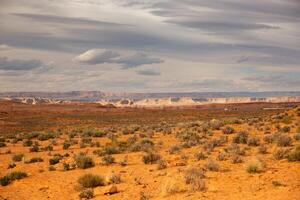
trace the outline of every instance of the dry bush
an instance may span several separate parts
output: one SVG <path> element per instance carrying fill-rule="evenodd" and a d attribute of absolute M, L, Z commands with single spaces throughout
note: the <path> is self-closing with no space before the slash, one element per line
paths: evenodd
<path fill-rule="evenodd" d="M 115 162 L 115 158 L 111 155 L 106 155 L 102 157 L 102 163 L 106 165 L 113 164 Z"/>
<path fill-rule="evenodd" d="M 232 142 L 234 143 L 241 144 L 239 143 L 243 144 L 246 144 L 247 142 L 249 133 L 246 131 L 241 131 L 237 133 L 233 138 Z"/>
<path fill-rule="evenodd" d="M 207 157 L 203 151 L 198 151 L 200 152 L 195 153 L 195 157 L 199 162 L 199 160 L 203 160 L 207 158 L 205 157 Z"/>
<path fill-rule="evenodd" d="M 210 171 L 216 171 L 214 172 L 219 171 L 219 164 L 214 160 L 210 159 L 206 162 L 205 167 L 206 169 Z"/>
<path fill-rule="evenodd" d="M 280 135 L 277 139 L 277 144 L 278 146 L 283 147 L 290 146 L 292 142 L 292 138 L 286 135 Z"/>
<path fill-rule="evenodd" d="M 226 158 L 227 154 L 224 152 L 220 152 L 217 157 L 217 160 L 222 161 L 226 160 Z"/>
<path fill-rule="evenodd" d="M 157 161 L 157 165 L 158 163 L 157 168 L 159 170 L 161 170 L 167 168 L 167 162 L 165 160 L 161 159 Z"/>
<path fill-rule="evenodd" d="M 162 195 L 165 196 L 171 195 L 177 193 L 182 192 L 183 190 L 180 186 L 180 185 L 176 179 L 172 178 L 169 179 L 165 182 L 163 184 L 161 190 L 162 188 Z"/>
<path fill-rule="evenodd" d="M 104 178 L 102 176 L 93 174 L 86 174 L 79 177 L 78 182 L 83 188 L 93 188 L 99 186 L 104 186 L 105 184 Z"/>
<path fill-rule="evenodd" d="M 94 197 L 94 193 L 92 189 L 86 189 L 82 191 L 81 191 L 79 195 L 79 198 L 82 199 L 92 199 Z"/>
<path fill-rule="evenodd" d="M 159 159 L 160 161 L 161 157 L 159 154 L 151 152 L 148 152 L 150 153 L 145 153 L 147 154 L 143 155 L 142 159 L 145 164 L 154 164 L 158 162 Z"/>
<path fill-rule="evenodd" d="M 234 154 L 231 156 L 231 160 L 233 164 L 242 163 L 243 161 L 240 155 L 236 154 Z"/>
<path fill-rule="evenodd" d="M 262 144 L 262 146 L 261 144 L 258 148 L 258 153 L 262 154 L 266 154 L 267 152 L 267 146 Z"/>
<path fill-rule="evenodd" d="M 18 171 L 9 173 L 6 175 L 0 178 L 0 184 L 3 186 L 5 186 L 11 183 L 12 181 L 17 180 L 24 178 L 28 176 L 26 172 Z"/>
<path fill-rule="evenodd" d="M 23 157 L 24 159 L 24 154 L 18 153 L 20 154 L 16 154 L 12 156 L 12 160 L 15 162 L 19 162 L 22 161 Z"/>
<path fill-rule="evenodd" d="M 289 149 L 281 148 L 277 149 L 276 149 L 273 154 L 273 157 L 277 160 L 285 159 L 287 156 L 289 152 Z"/>
<path fill-rule="evenodd" d="M 170 146 L 168 151 L 169 151 L 170 154 L 172 154 L 180 152 L 181 148 L 179 145 L 176 145 L 174 144 Z"/>
<path fill-rule="evenodd" d="M 121 183 L 121 175 L 113 172 L 107 175 L 107 180 L 108 184 L 117 184 Z"/>
<path fill-rule="evenodd" d="M 300 161 L 300 145 L 298 145 L 297 147 L 288 154 L 288 161 L 293 162 Z"/>
<path fill-rule="evenodd" d="M 205 182 L 204 177 L 205 179 L 205 174 L 203 169 L 198 167 L 193 166 L 188 168 L 187 169 L 185 172 L 185 176 L 184 174 L 186 184 L 190 184 L 192 186 L 192 190 L 195 191 L 201 191 L 205 190 Z"/>
<path fill-rule="evenodd" d="M 83 169 L 90 168 L 94 166 L 95 164 L 92 158 L 84 154 L 80 153 L 80 154 L 74 156 L 74 159 L 77 167 Z"/>
<path fill-rule="evenodd" d="M 293 137 L 295 140 L 299 141 L 300 139 L 300 133 L 295 133 Z"/>
<path fill-rule="evenodd" d="M 252 138 L 248 138 L 247 143 L 249 146 L 258 146 L 260 143 L 260 139 L 257 137 L 250 137 Z"/>
<path fill-rule="evenodd" d="M 246 171 L 249 173 L 258 173 L 262 172 L 265 167 L 265 165 L 260 159 L 256 158 L 254 159 L 253 159 L 247 162 L 246 167 Z"/>
<path fill-rule="evenodd" d="M 230 134 L 234 133 L 234 128 L 230 127 L 231 126 L 227 126 L 222 129 L 224 130 L 222 130 L 224 134 Z"/>

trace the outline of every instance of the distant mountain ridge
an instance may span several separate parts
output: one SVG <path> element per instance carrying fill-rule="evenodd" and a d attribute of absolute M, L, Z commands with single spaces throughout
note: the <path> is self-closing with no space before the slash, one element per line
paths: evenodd
<path fill-rule="evenodd" d="M 111 100 L 115 101 L 123 99 L 141 100 L 145 99 L 162 98 L 176 98 L 189 97 L 200 101 L 209 98 L 218 98 L 241 97 L 251 97 L 255 98 L 276 97 L 291 97 L 300 96 L 300 91 L 283 92 L 279 91 L 271 92 L 204 92 L 168 93 L 122 93 L 95 91 L 71 91 L 67 92 L 0 92 L 0 98 L 12 98 L 12 99 L 25 97 L 38 98 L 46 98 L 59 100 L 74 101 L 83 101 L 92 102 L 102 100 Z"/>

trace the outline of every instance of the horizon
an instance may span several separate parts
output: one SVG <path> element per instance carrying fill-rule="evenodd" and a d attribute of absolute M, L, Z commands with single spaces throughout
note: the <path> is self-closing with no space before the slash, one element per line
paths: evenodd
<path fill-rule="evenodd" d="M 300 41 L 300 2 L 293 0 L 277 0 L 249 1 L 216 0 L 212 1 L 196 0 L 187 1 L 183 0 L 94 0 L 90 1 L 78 0 L 38 0 L 0 0 L 1 29 L 0 40 L 0 92 L 27 92 L 102 91 L 120 93 L 179 93 L 204 92 L 280 92 L 300 91 L 300 43 L 295 41 Z"/>

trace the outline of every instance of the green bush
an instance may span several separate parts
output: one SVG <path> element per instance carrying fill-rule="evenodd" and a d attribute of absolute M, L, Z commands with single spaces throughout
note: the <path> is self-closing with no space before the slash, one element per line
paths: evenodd
<path fill-rule="evenodd" d="M 5 186 L 11 183 L 12 181 L 17 180 L 24 178 L 28 176 L 27 173 L 20 171 L 15 171 L 17 172 L 13 172 L 9 173 L 3 177 L 0 178 L 0 184 L 3 186 Z"/>
<path fill-rule="evenodd" d="M 43 162 L 43 159 L 39 157 L 34 157 L 32 158 L 28 161 L 25 163 L 30 163 Z"/>
<path fill-rule="evenodd" d="M 104 180 L 105 179 L 101 176 L 92 174 L 86 174 L 79 177 L 78 182 L 82 187 L 87 188 L 93 188 L 99 186 L 103 186 L 105 185 Z"/>
<path fill-rule="evenodd" d="M 142 158 L 144 163 L 147 164 L 152 164 L 157 163 L 157 161 L 161 159 L 161 156 L 158 154 L 151 152 L 150 153 L 146 153 L 145 156 L 144 154 Z"/>
<path fill-rule="evenodd" d="M 16 154 L 12 156 L 12 160 L 16 162 L 18 162 L 22 161 L 23 157 L 24 159 L 24 154 L 18 153 L 20 154 Z"/>
<path fill-rule="evenodd" d="M 92 189 L 86 189 L 82 191 L 81 191 L 79 195 L 80 199 L 92 199 L 94 197 L 94 193 Z"/>
<path fill-rule="evenodd" d="M 61 156 L 54 156 L 53 158 L 49 159 L 49 163 L 50 165 L 54 165 L 58 163 L 59 163 L 62 158 Z"/>
<path fill-rule="evenodd" d="M 300 145 L 296 146 L 296 148 L 288 154 L 288 161 L 293 162 L 300 161 Z"/>
<path fill-rule="evenodd" d="M 233 138 L 232 142 L 235 143 L 239 144 L 241 143 L 246 144 L 247 142 L 249 133 L 246 131 L 241 131 L 237 133 Z"/>
<path fill-rule="evenodd" d="M 82 154 L 79 154 L 75 156 L 75 162 L 78 168 L 84 169 L 93 167 L 95 164 L 92 158 L 86 155 Z"/>
<path fill-rule="evenodd" d="M 102 157 L 102 160 L 103 164 L 107 165 L 111 164 L 115 162 L 115 158 L 111 155 L 106 155 Z"/>

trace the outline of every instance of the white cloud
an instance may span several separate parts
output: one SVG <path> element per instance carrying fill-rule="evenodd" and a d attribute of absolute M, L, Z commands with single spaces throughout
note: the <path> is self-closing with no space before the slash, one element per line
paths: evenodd
<path fill-rule="evenodd" d="M 163 61 L 162 59 L 149 56 L 147 54 L 140 52 L 134 52 L 134 53 L 130 55 L 126 55 L 122 53 L 115 51 L 103 49 L 91 49 L 75 57 L 74 60 L 80 63 L 83 63 L 93 65 L 106 63 L 115 64 L 120 64 L 122 67 L 124 69 L 137 67 L 143 65 L 149 65 L 158 63 L 162 63 Z"/>

